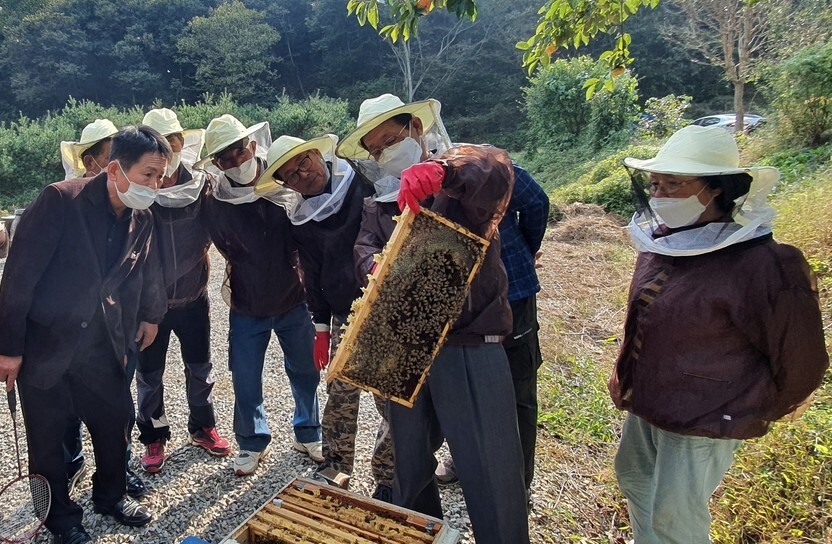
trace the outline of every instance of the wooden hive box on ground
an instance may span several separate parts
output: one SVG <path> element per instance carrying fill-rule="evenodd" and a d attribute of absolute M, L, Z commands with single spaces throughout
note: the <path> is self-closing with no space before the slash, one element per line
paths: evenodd
<path fill-rule="evenodd" d="M 378 267 L 372 276 L 362 298 L 353 303 L 352 314 L 327 376 L 328 383 L 337 378 L 411 408 L 451 325 L 460 315 L 471 284 L 483 261 L 489 242 L 454 223 L 427 210 L 415 215 L 407 208 L 397 219 L 398 223 L 381 256 L 377 256 Z"/>
<path fill-rule="evenodd" d="M 459 538 L 459 532 L 447 525 L 444 521 L 349 492 L 339 488 L 307 479 L 295 479 L 283 488 L 229 535 L 220 544 L 347 544 L 455 544 Z"/>

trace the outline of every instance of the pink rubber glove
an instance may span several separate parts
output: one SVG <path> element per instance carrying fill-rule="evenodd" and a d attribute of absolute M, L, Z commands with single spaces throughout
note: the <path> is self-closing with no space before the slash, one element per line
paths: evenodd
<path fill-rule="evenodd" d="M 314 345 L 313 356 L 316 368 L 320 371 L 324 370 L 328 366 L 329 360 L 331 334 L 329 331 L 320 331 L 316 332 Z"/>
<path fill-rule="evenodd" d="M 441 191 L 445 175 L 445 167 L 439 163 L 430 161 L 416 164 L 404 170 L 401 176 L 401 184 L 398 199 L 399 208 L 403 211 L 406 205 L 415 213 L 420 213 L 420 201 Z"/>

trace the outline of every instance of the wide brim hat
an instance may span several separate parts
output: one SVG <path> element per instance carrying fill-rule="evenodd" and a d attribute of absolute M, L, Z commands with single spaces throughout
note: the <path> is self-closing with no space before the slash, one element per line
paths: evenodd
<path fill-rule="evenodd" d="M 367 159 L 371 158 L 368 151 L 361 144 L 361 139 L 368 133 L 389 119 L 401 114 L 409 114 L 419 118 L 422 124 L 424 132 L 428 131 L 436 122 L 439 117 L 441 106 L 440 102 L 434 99 L 429 99 L 406 104 L 393 94 L 384 94 L 378 97 L 366 100 L 361 104 L 356 128 L 344 138 L 337 147 L 335 152 L 337 156 L 348 159 Z"/>
<path fill-rule="evenodd" d="M 320 137 L 308 140 L 282 134 L 270 147 L 267 156 L 267 167 L 255 185 L 255 192 L 259 194 L 269 193 L 283 186 L 274 179 L 273 175 L 278 169 L 295 156 L 310 150 L 317 150 L 325 157 L 332 157 L 338 142 L 338 137 L 332 133 Z"/>
<path fill-rule="evenodd" d="M 165 137 L 174 134 L 181 133 L 185 137 L 196 134 L 200 134 L 204 136 L 205 129 L 184 129 L 181 125 L 175 112 L 167 108 L 159 108 L 148 111 L 143 118 L 142 123 L 152 128 Z"/>
<path fill-rule="evenodd" d="M 115 125 L 108 119 L 97 119 L 92 123 L 88 124 L 82 131 L 81 137 L 78 142 L 66 141 L 60 142 L 60 152 L 65 166 L 70 168 L 78 175 L 83 175 L 85 168 L 81 155 L 90 148 L 105 139 L 112 137 L 119 132 Z"/>
<path fill-rule="evenodd" d="M 689 125 L 674 133 L 662 147 L 653 159 L 639 159 L 628 157 L 623 160 L 625 166 L 633 169 L 647 172 L 674 175 L 702 177 L 745 173 L 753 176 L 747 199 L 756 201 L 761 197 L 767 196 L 775 186 L 780 177 L 780 172 L 776 168 L 767 166 L 755 167 L 739 167 L 739 151 L 735 140 L 729 131 L 719 127 L 703 127 L 695 125 Z"/>
<path fill-rule="evenodd" d="M 210 121 L 205 133 L 205 157 L 194 165 L 194 169 L 201 169 L 211 162 L 216 154 L 224 150 L 237 141 L 252 135 L 259 130 L 268 125 L 268 122 L 261 122 L 253 125 L 247 128 L 238 120 L 233 116 L 229 114 L 225 114 Z"/>

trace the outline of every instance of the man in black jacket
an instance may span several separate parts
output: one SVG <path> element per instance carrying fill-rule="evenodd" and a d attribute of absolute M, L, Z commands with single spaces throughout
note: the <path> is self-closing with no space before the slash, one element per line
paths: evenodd
<path fill-rule="evenodd" d="M 307 141 L 284 134 L 269 148 L 268 167 L 258 181 L 257 190 L 265 193 L 284 186 L 298 193 L 298 200 L 286 210 L 292 225 L 292 237 L 298 248 L 309 305 L 316 331 L 314 355 L 317 367 L 323 370 L 336 350 L 353 301 L 361 296 L 361 290 L 353 271 L 353 248 L 360 228 L 364 198 L 373 194 L 373 186 L 352 168 L 347 161 L 334 157 L 337 136 L 327 135 Z M 327 386 L 328 396 L 322 419 L 324 468 L 330 467 L 349 476 L 353 471 L 360 393 L 360 388 L 336 379 Z M 393 459 L 391 439 L 383 398 L 375 397 L 376 407 L 382 418 L 377 434 L 371 464 L 376 486 L 374 497 L 388 502 L 392 501 Z"/>
<path fill-rule="evenodd" d="M 0 376 L 10 391 L 18 381 L 28 439 L 30 472 L 45 475 L 52 489 L 52 506 L 45 523 L 57 543 L 81 544 L 92 540 L 82 525 L 82 508 L 69 499 L 62 445 L 67 416 L 78 415 L 90 430 L 97 460 L 92 496 L 95 509 L 127 525 L 145 525 L 152 517 L 145 508 L 125 495 L 126 485 L 124 466 L 132 406 L 125 369 L 129 355 L 151 344 L 165 312 L 164 286 L 156 253 L 151 252 L 152 217 L 148 211 L 171 155 L 170 145 L 157 132 L 145 126 L 126 127 L 113 138 L 109 164 L 99 176 L 55 183 L 44 189 L 22 218 L 0 287 Z"/>
<path fill-rule="evenodd" d="M 207 189 L 206 173 L 191 170 L 202 146 L 204 130 L 184 130 L 173 110 L 163 108 L 150 110 L 142 121 L 159 131 L 171 145 L 174 159 L 170 163 L 153 207 L 156 246 L 160 251 L 168 302 L 168 312 L 159 327 L 159 333 L 154 343 L 139 355 L 137 374 L 137 391 L 139 439 L 147 449 L 141 459 L 141 469 L 151 473 L 159 472 L 165 464 L 165 444 L 172 437 L 164 405 L 164 375 L 171 334 L 175 334 L 179 340 L 185 370 L 187 399 L 189 411 L 188 428 L 190 443 L 206 450 L 209 454 L 222 457 L 230 454 L 230 444 L 217 433 L 212 394 L 214 383 L 210 353 L 210 318 L 207 292 L 210 238 L 201 216 Z"/>

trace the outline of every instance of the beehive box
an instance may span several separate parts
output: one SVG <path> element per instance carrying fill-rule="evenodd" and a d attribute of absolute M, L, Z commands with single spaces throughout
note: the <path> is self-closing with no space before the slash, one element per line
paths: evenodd
<path fill-rule="evenodd" d="M 336 378 L 409 407 L 413 405 L 433 361 L 453 323 L 460 315 L 471 284 L 483 261 L 489 242 L 458 225 L 426 210 L 414 215 L 408 208 L 396 219 L 398 223 L 382 254 L 376 258 L 379 265 L 372 276 L 362 298 L 354 302 L 348 325 L 326 378 L 328 383 Z"/>
<path fill-rule="evenodd" d="M 458 542 L 459 532 L 447 525 L 444 521 L 349 492 L 339 488 L 307 479 L 295 479 L 283 488 L 229 535 L 221 544 L 282 544 L 286 543 L 333 544 L 451 544 Z"/>

